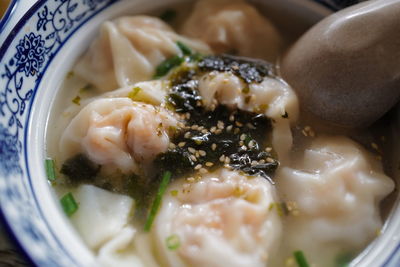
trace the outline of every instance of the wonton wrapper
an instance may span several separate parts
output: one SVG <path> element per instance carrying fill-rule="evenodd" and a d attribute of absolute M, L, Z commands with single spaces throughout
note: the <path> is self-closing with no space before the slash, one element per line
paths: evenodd
<path fill-rule="evenodd" d="M 217 53 L 228 53 L 237 52 L 239 55 L 262 59 L 274 62 L 279 54 L 282 43 L 280 35 L 271 22 L 264 17 L 253 7 L 244 1 L 238 0 L 203 0 L 197 2 L 192 13 L 183 26 L 182 33 L 188 36 L 198 38 L 209 44 L 212 49 Z"/>
<path fill-rule="evenodd" d="M 368 244 L 377 234 L 382 226 L 379 210 L 379 202 L 393 190 L 394 184 L 392 180 L 384 174 L 380 162 L 358 144 L 345 137 L 319 137 L 305 150 L 303 159 L 292 168 L 286 167 L 280 169 L 276 175 L 277 187 L 283 199 L 295 203 L 298 210 L 298 216 L 294 215 L 287 219 L 285 233 L 285 239 L 286 247 L 283 251 L 303 250 L 309 259 L 314 263 L 328 266 L 327 262 L 335 262 L 334 258 L 343 253 L 357 252 Z"/>
<path fill-rule="evenodd" d="M 164 152 L 168 149 L 171 127 L 177 127 L 178 120 L 176 119 L 174 114 L 163 108 L 133 101 L 129 98 L 102 98 L 93 101 L 83 108 L 67 127 L 60 140 L 61 162 L 79 153 L 84 153 L 92 161 L 100 165 L 106 165 L 117 168 L 124 173 L 134 172 L 138 172 L 138 163 L 148 163 L 158 154 Z"/>
<path fill-rule="evenodd" d="M 120 17 L 114 21 L 106 21 L 101 27 L 100 35 L 91 45 L 89 49 L 78 62 L 74 68 L 74 72 L 98 88 L 103 91 L 108 91 L 134 84 L 134 83 L 151 79 L 155 73 L 155 69 L 161 62 L 170 57 L 182 53 L 175 42 L 180 41 L 195 51 L 201 52 L 207 54 L 211 52 L 207 45 L 201 42 L 181 36 L 175 33 L 168 25 L 158 18 L 146 16 Z"/>
<path fill-rule="evenodd" d="M 212 173 L 203 175 L 198 181 L 190 182 L 181 179 L 170 186 L 163 197 L 163 202 L 153 226 L 152 232 L 157 252 L 164 266 L 222 266 L 260 266 L 264 267 L 269 258 L 273 256 L 274 250 L 278 245 L 281 233 L 281 220 L 275 210 L 271 209 L 271 205 L 277 201 L 275 189 L 266 179 L 259 177 L 247 177 L 236 172 L 225 169 L 221 169 Z M 172 235 L 178 235 L 181 245 L 175 250 L 168 250 L 165 240 Z M 177 196 L 170 195 L 172 190 L 177 190 Z"/>
<path fill-rule="evenodd" d="M 243 89 L 248 86 L 238 77 L 228 72 L 212 72 L 203 76 L 199 82 L 199 91 L 205 105 L 210 108 L 214 104 L 222 104 L 232 108 L 236 108 L 247 111 L 265 114 L 269 118 L 273 119 L 272 144 L 282 164 L 288 160 L 293 140 L 290 125 L 297 121 L 299 110 L 298 98 L 295 93 L 288 84 L 281 80 L 276 78 L 265 77 L 261 83 L 252 83 L 248 85 L 249 92 L 244 94 Z"/>

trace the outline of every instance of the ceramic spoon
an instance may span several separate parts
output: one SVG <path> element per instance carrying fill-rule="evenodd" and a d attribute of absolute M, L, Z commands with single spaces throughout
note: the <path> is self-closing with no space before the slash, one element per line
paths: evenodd
<path fill-rule="evenodd" d="M 301 107 L 322 119 L 341 126 L 352 128 L 368 126 L 379 118 L 398 102 L 400 95 L 400 0 L 379 0 L 362 3 L 333 14 L 317 24 L 302 36 L 289 50 L 281 62 L 281 75 L 296 91 L 299 97 Z"/>

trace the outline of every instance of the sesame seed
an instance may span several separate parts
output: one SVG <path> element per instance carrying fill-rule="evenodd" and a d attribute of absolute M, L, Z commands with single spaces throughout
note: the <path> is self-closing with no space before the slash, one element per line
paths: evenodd
<path fill-rule="evenodd" d="M 191 115 L 190 113 L 186 113 L 185 116 L 186 114 L 186 119 L 190 119 Z"/>
<path fill-rule="evenodd" d="M 236 126 L 241 127 L 243 126 L 243 124 L 237 121 L 235 122 Z"/>
<path fill-rule="evenodd" d="M 272 148 L 270 147 L 266 147 L 265 150 L 267 152 L 271 152 L 272 150 Z"/>
<path fill-rule="evenodd" d="M 181 147 L 185 146 L 186 142 L 181 142 L 177 145 L 180 147 Z"/>
<path fill-rule="evenodd" d="M 190 138 L 191 133 L 190 132 L 186 132 L 184 136 L 185 139 L 186 137 L 186 139 Z"/>
<path fill-rule="evenodd" d="M 251 166 L 255 166 L 259 163 L 258 162 L 254 160 L 251 162 Z"/>
<path fill-rule="evenodd" d="M 259 164 L 264 164 L 265 162 L 265 160 L 263 159 L 259 161 Z"/>
<path fill-rule="evenodd" d="M 242 150 L 247 151 L 247 147 L 244 145 L 242 146 L 241 147 Z"/>
<path fill-rule="evenodd" d="M 243 133 L 240 137 L 240 140 L 243 141 L 246 139 L 246 135 L 244 134 Z"/>
<path fill-rule="evenodd" d="M 269 157 L 265 160 L 269 163 L 273 163 L 275 161 L 271 158 Z"/>
<path fill-rule="evenodd" d="M 193 168 L 196 170 L 200 170 L 198 169 L 202 168 L 202 165 L 200 164 L 197 165 Z"/>
<path fill-rule="evenodd" d="M 204 164 L 208 167 L 210 167 L 214 165 L 212 162 L 207 162 Z"/>
<path fill-rule="evenodd" d="M 203 174 L 207 173 L 208 172 L 207 169 L 203 168 L 200 168 L 199 172 Z"/>
<path fill-rule="evenodd" d="M 199 150 L 200 157 L 201 156 L 206 156 L 206 152 L 203 150 Z"/>
<path fill-rule="evenodd" d="M 169 143 L 169 148 L 171 149 L 175 149 L 176 147 L 177 146 L 173 143 Z"/>
<path fill-rule="evenodd" d="M 217 146 L 214 142 L 211 146 L 211 148 L 214 152 L 215 150 L 217 147 Z"/>
<path fill-rule="evenodd" d="M 219 120 L 217 123 L 217 127 L 220 129 L 223 129 L 225 125 L 224 124 L 223 122 Z"/>
<path fill-rule="evenodd" d="M 219 159 L 220 162 L 224 162 L 225 160 L 225 155 L 221 155 Z"/>
<path fill-rule="evenodd" d="M 193 130 L 197 130 L 199 126 L 196 124 L 195 124 L 191 126 L 192 131 Z"/>
<path fill-rule="evenodd" d="M 256 128 L 253 124 L 249 123 L 247 123 L 246 126 L 250 129 L 256 129 Z"/>
<path fill-rule="evenodd" d="M 222 129 L 219 129 L 215 131 L 215 134 L 218 135 L 222 133 Z"/>
<path fill-rule="evenodd" d="M 188 147 L 188 151 L 193 154 L 197 151 L 193 148 L 191 147 L 190 147 Z"/>
<path fill-rule="evenodd" d="M 230 125 L 226 127 L 226 129 L 229 133 L 232 129 L 234 127 L 231 125 Z"/>
<path fill-rule="evenodd" d="M 203 133 L 204 134 L 208 133 L 207 129 L 204 129 L 200 131 Z"/>
<path fill-rule="evenodd" d="M 233 123 L 234 119 L 234 115 L 230 115 L 229 120 L 230 121 L 232 121 Z"/>
<path fill-rule="evenodd" d="M 211 104 L 210 109 L 212 111 L 214 111 L 216 109 L 216 105 L 215 104 Z"/>
<path fill-rule="evenodd" d="M 196 130 L 201 131 L 204 129 L 204 126 L 199 126 L 201 127 L 197 127 L 199 128 Z"/>
<path fill-rule="evenodd" d="M 191 183 L 195 182 L 195 178 L 193 177 L 188 177 L 186 180 Z"/>
<path fill-rule="evenodd" d="M 178 123 L 179 128 L 183 128 L 186 126 L 181 122 Z"/>
<path fill-rule="evenodd" d="M 251 140 L 248 144 L 249 148 L 253 148 L 254 146 L 255 145 L 253 140 Z"/>
<path fill-rule="evenodd" d="M 215 132 L 216 128 L 214 125 L 212 128 L 211 126 L 210 132 L 213 133 Z"/>
<path fill-rule="evenodd" d="M 190 155 L 190 159 L 195 162 L 197 161 L 197 159 L 194 155 Z"/>
<path fill-rule="evenodd" d="M 230 158 L 229 157 L 225 157 L 224 163 L 225 162 L 227 164 L 231 163 L 230 162 Z"/>
<path fill-rule="evenodd" d="M 302 130 L 302 134 L 307 137 L 308 135 L 306 131 L 304 130 Z"/>
<path fill-rule="evenodd" d="M 244 145 L 244 142 L 243 141 L 239 141 L 239 145 L 242 146 Z"/>
<path fill-rule="evenodd" d="M 235 128 L 234 130 L 234 134 L 238 134 L 240 131 L 240 129 L 239 128 Z"/>
<path fill-rule="evenodd" d="M 200 156 L 199 152 L 197 151 L 196 150 L 195 155 L 198 159 Z"/>

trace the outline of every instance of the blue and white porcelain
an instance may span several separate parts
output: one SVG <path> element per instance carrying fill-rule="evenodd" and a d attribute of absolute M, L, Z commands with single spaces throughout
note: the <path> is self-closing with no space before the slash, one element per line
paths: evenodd
<path fill-rule="evenodd" d="M 182 0 L 149 1 L 144 0 L 41 0 L 34 3 L 17 23 L 8 18 L 2 29 L 13 29 L 1 32 L 0 68 L 0 213 L 7 228 L 32 262 L 38 266 L 95 266 L 93 255 L 85 246 L 62 212 L 45 176 L 44 161 L 46 154 L 45 137 L 48 118 L 51 105 L 64 78 L 76 59 L 86 48 L 102 21 L 124 14 L 141 13 Z M 358 266 L 400 266 L 400 210 L 396 206 L 385 226 L 384 233 L 361 255 L 355 260 Z M 299 12 L 303 16 L 315 21 L 335 10 L 357 2 L 353 0 L 268 0 L 273 4 L 286 6 Z M 34 2 L 28 1 L 24 5 L 29 5 Z"/>

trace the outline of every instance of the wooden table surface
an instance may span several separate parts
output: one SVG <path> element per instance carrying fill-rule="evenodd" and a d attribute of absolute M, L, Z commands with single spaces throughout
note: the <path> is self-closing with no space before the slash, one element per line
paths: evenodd
<path fill-rule="evenodd" d="M 0 224 L 0 266 L 3 267 L 23 267 L 30 266 L 24 255 L 17 249 L 9 238 L 3 227 Z"/>

